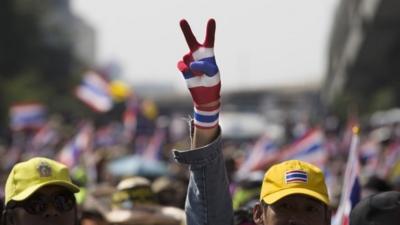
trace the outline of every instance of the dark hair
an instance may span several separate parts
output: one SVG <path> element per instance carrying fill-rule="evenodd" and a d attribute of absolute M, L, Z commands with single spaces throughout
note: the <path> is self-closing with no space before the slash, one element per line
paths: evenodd
<path fill-rule="evenodd" d="M 398 224 L 397 217 L 398 219 L 398 213 L 400 209 L 400 193 L 396 191 L 389 191 L 372 195 L 366 198 L 365 198 L 356 205 L 351 212 L 350 217 L 350 224 L 353 225 L 382 224 Z"/>
<path fill-rule="evenodd" d="M 391 191 L 392 189 L 391 185 L 383 179 L 382 179 L 377 176 L 373 176 L 369 178 L 364 188 L 373 190 L 373 191 L 378 193 L 382 192 Z"/>

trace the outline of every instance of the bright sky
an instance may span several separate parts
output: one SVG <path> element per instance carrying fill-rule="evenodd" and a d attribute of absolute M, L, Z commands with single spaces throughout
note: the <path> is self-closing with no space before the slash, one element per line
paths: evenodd
<path fill-rule="evenodd" d="M 176 63 L 188 50 L 179 26 L 179 20 L 186 17 L 198 39 L 202 43 L 204 36 L 206 23 L 209 17 L 215 18 L 217 23 L 215 51 L 216 57 L 221 73 L 223 90 L 230 90 L 267 87 L 298 84 L 303 85 L 320 82 L 323 78 L 325 69 L 327 48 L 328 41 L 337 0 L 309 0 L 305 1 L 283 0 L 254 0 L 250 1 L 224 0 L 204 0 L 200 1 L 186 0 L 72 0 L 72 10 L 95 28 L 97 49 L 96 62 L 101 63 L 113 60 L 119 62 L 123 70 L 123 77 L 134 85 L 145 83 L 161 83 L 175 86 L 180 90 L 184 90 L 185 85 L 182 77 L 176 68 Z"/>

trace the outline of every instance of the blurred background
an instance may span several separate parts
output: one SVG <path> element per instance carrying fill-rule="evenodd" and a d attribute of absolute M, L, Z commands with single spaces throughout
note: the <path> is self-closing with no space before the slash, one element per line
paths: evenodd
<path fill-rule="evenodd" d="M 15 163 L 36 156 L 45 156 L 61 161 L 70 167 L 74 180 L 84 190 L 78 199 L 83 211 L 82 217 L 111 223 L 124 223 L 115 219 L 115 209 L 132 209 L 132 205 L 126 203 L 133 189 L 140 191 L 135 194 L 149 192 L 151 196 L 137 201 L 133 205 L 154 204 L 164 207 L 183 208 L 188 177 L 186 169 L 174 163 L 171 152 L 173 148 L 184 149 L 189 147 L 189 125 L 192 103 L 184 81 L 175 64 L 188 50 L 179 26 L 179 20 L 186 17 L 199 41 L 203 40 L 207 18 L 215 18 L 217 22 L 215 51 L 222 78 L 222 110 L 220 121 L 223 132 L 224 151 L 236 213 L 235 222 L 239 224 L 248 219 L 249 209 L 257 198 L 263 173 L 272 164 L 283 160 L 297 158 L 317 164 L 324 170 L 334 210 L 338 207 L 352 134 L 351 128 L 357 124 L 361 129 L 357 156 L 361 166 L 359 177 L 362 198 L 373 193 L 389 190 L 400 190 L 400 91 L 400 80 L 397 76 L 400 71 L 400 2 L 395 0 L 257 1 L 196 1 L 174 0 L 167 1 L 45 0 L 40 2 L 28 0 L 1 0 L 0 8 L 0 197 L 9 171 Z M 163 224 L 153 221 L 148 224 Z"/>

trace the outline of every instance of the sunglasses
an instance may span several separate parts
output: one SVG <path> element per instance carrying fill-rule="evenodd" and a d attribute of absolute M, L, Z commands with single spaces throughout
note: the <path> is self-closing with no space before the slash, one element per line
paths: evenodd
<path fill-rule="evenodd" d="M 10 202 L 12 204 L 8 207 L 12 208 L 19 207 L 24 208 L 25 211 L 30 214 L 35 215 L 41 214 L 46 211 L 50 203 L 51 203 L 56 210 L 62 213 L 72 210 L 76 204 L 76 199 L 73 193 L 67 192 L 60 192 L 49 196 L 41 194 L 35 194 L 23 201 L 19 202 L 16 201 Z"/>

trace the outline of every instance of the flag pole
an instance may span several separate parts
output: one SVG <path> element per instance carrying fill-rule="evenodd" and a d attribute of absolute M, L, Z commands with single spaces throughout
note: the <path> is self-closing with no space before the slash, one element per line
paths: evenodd
<path fill-rule="evenodd" d="M 338 209 L 333 220 L 332 225 L 349 225 L 349 218 L 350 212 L 352 208 L 352 203 L 350 199 L 351 195 L 352 188 L 356 181 L 357 176 L 358 178 L 360 167 L 358 157 L 359 134 L 360 130 L 358 126 L 352 126 L 352 135 L 350 148 L 344 176 L 344 179 L 342 187 L 341 198 Z"/>

